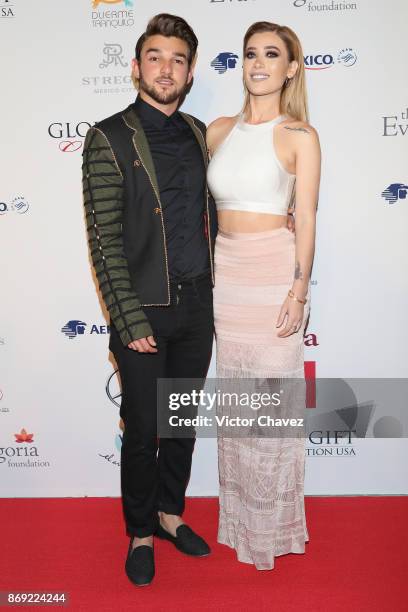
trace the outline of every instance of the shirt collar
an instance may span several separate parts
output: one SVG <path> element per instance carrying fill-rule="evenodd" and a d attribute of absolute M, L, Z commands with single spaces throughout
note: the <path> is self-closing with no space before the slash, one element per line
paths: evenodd
<path fill-rule="evenodd" d="M 173 114 L 169 116 L 154 107 L 144 100 L 138 95 L 135 102 L 135 107 L 138 114 L 141 119 L 147 121 L 152 124 L 157 128 L 160 129 L 164 128 L 169 121 L 178 117 L 178 111 L 176 110 Z"/>

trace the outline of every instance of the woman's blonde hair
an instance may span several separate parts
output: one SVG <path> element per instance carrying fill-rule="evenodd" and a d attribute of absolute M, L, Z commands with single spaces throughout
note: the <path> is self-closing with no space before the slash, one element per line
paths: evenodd
<path fill-rule="evenodd" d="M 266 32 L 272 32 L 277 34 L 285 44 L 287 50 L 289 61 L 296 61 L 298 64 L 298 68 L 295 74 L 291 79 L 287 79 L 282 87 L 280 103 L 280 113 L 289 115 L 295 119 L 302 121 L 308 121 L 309 119 L 305 75 L 304 60 L 302 46 L 297 36 L 293 30 L 288 27 L 265 21 L 261 21 L 253 24 L 249 27 L 244 37 L 243 48 L 244 58 L 249 39 L 255 34 Z M 244 112 L 249 104 L 249 93 L 244 82 L 245 95 Z"/>

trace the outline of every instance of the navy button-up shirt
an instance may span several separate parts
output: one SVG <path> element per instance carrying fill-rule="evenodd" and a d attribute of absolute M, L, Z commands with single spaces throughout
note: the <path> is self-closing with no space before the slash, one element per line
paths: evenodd
<path fill-rule="evenodd" d="M 206 197 L 206 189 L 205 166 L 201 148 L 191 128 L 178 111 L 168 116 L 138 97 L 135 102 L 136 110 L 147 139 L 155 168 L 160 193 L 166 237 L 169 274 L 171 280 L 189 279 L 201 275 L 210 270 L 209 250 L 204 227 L 204 217 Z"/>

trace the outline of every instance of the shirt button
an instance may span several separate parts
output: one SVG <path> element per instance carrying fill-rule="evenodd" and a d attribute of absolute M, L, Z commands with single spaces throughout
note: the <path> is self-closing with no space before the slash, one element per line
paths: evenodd
<path fill-rule="evenodd" d="M 138 159 L 137 158 L 134 162 L 134 166 L 137 167 L 139 167 L 141 164 L 140 160 Z"/>
<path fill-rule="evenodd" d="M 178 289 L 180 290 L 182 288 L 181 284 L 178 284 Z"/>

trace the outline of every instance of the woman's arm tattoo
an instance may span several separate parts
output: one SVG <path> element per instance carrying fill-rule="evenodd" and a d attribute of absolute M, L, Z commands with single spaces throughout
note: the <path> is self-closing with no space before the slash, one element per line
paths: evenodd
<path fill-rule="evenodd" d="M 300 263 L 297 261 L 296 263 L 294 276 L 295 280 L 299 280 L 298 279 L 302 280 L 303 278 L 303 274 L 300 268 Z"/>
<path fill-rule="evenodd" d="M 284 126 L 285 128 L 286 129 L 294 131 L 298 131 L 303 132 L 309 134 L 310 132 L 306 129 L 302 127 L 296 127 Z"/>

